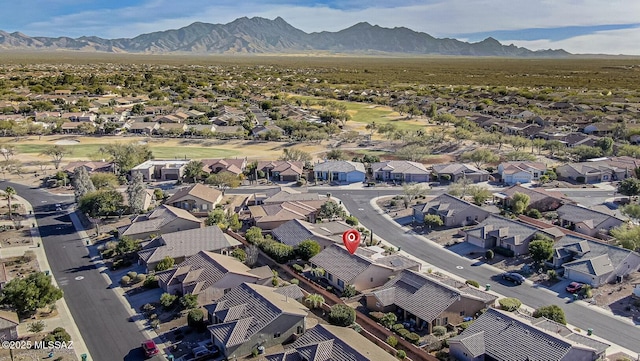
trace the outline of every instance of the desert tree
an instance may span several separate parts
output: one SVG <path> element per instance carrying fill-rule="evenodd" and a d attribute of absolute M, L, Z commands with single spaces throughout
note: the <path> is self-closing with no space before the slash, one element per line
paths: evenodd
<path fill-rule="evenodd" d="M 89 193 L 95 192 L 96 189 L 92 181 L 86 168 L 82 166 L 80 166 L 75 169 L 72 183 L 74 188 L 74 192 L 76 203 L 84 196 Z"/>
<path fill-rule="evenodd" d="M 142 174 L 137 172 L 133 176 L 131 181 L 128 185 L 126 191 L 130 208 L 132 213 L 140 213 L 144 211 L 145 199 L 147 195 L 146 187 L 144 183 Z"/>
<path fill-rule="evenodd" d="M 46 155 L 52 158 L 54 165 L 55 169 L 59 169 L 60 164 L 64 158 L 66 156 L 70 155 L 72 152 L 70 148 L 65 147 L 61 145 L 53 145 L 46 148 L 42 153 L 42 155 Z"/>

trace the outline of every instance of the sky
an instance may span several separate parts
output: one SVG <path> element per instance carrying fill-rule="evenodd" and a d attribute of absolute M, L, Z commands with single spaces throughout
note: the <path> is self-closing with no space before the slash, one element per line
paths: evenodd
<path fill-rule="evenodd" d="M 261 17 L 273 19 L 279 16 L 295 27 L 306 32 L 338 31 L 363 21 L 384 27 L 405 27 L 440 38 L 446 37 L 475 42 L 490 36 L 506 45 L 513 44 L 534 50 L 545 49 L 562 49 L 579 54 L 613 54 L 640 55 L 640 1 L 636 0 L 374 0 L 329 0 L 307 1 L 285 0 L 24 0 L 0 0 L 0 29 L 9 32 L 18 31 L 30 36 L 98 36 L 104 38 L 134 37 L 140 34 L 183 27 L 197 21 L 218 24 L 228 23 L 240 17 Z"/>

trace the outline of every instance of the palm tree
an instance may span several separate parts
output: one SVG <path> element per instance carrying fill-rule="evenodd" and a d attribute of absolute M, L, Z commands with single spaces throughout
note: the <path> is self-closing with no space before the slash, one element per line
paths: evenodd
<path fill-rule="evenodd" d="M 13 187 L 9 186 L 7 187 L 6 187 L 5 191 L 8 203 L 9 213 L 9 218 L 12 219 L 12 208 L 11 201 L 13 197 L 13 196 L 17 194 L 16 190 Z"/>
<path fill-rule="evenodd" d="M 322 295 L 318 294 L 311 294 L 306 297 L 305 302 L 305 303 L 309 304 L 312 309 L 315 309 L 320 307 L 325 301 L 324 297 Z"/>

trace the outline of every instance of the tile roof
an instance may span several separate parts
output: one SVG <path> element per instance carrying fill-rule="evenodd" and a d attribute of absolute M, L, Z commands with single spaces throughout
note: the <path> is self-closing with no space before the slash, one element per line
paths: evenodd
<path fill-rule="evenodd" d="M 560 334 L 536 325 L 536 319 L 524 317 L 517 314 L 490 308 L 459 335 L 450 339 L 450 344 L 454 347 L 457 342 L 463 343 L 466 347 L 476 353 L 481 352 L 483 346 L 485 355 L 501 361 L 522 360 L 540 361 L 559 360 L 567 360 L 573 348 L 593 353 L 594 361 L 599 350 L 588 345 L 581 343 L 576 339 L 571 339 Z M 483 334 L 482 338 L 470 339 L 469 336 Z M 484 343 L 480 344 L 483 338 Z"/>
<path fill-rule="evenodd" d="M 19 318 L 16 312 L 8 311 L 0 311 L 0 330 L 2 330 L 18 326 L 19 322 Z"/>
<path fill-rule="evenodd" d="M 515 174 L 521 172 L 529 172 L 530 168 L 541 171 L 545 171 L 547 168 L 545 164 L 541 162 L 523 161 L 514 161 L 510 162 L 505 162 L 501 164 L 503 169 L 503 173 L 508 174 Z"/>
<path fill-rule="evenodd" d="M 573 260 L 563 264 L 563 267 L 567 267 L 575 269 L 581 272 L 596 275 L 602 275 L 612 271 L 619 265 L 623 264 L 628 257 L 640 257 L 636 252 L 612 245 L 597 241 L 584 239 L 575 236 L 567 235 L 553 245 L 558 257 L 573 255 Z"/>
<path fill-rule="evenodd" d="M 334 244 L 322 250 L 319 254 L 310 259 L 310 262 L 348 284 L 352 283 L 355 279 L 370 266 L 386 268 L 392 272 L 408 268 L 419 267 L 420 263 L 400 255 L 396 255 L 384 256 L 377 252 L 363 247 L 358 247 L 355 254 L 351 255 L 343 245 Z"/>
<path fill-rule="evenodd" d="M 623 218 L 577 205 L 570 204 L 566 204 L 557 209 L 558 217 L 560 219 L 574 223 L 584 223 L 591 227 L 589 228 L 596 229 L 601 224 L 611 218 L 616 218 L 621 222 L 626 221 Z"/>
<path fill-rule="evenodd" d="M 533 203 L 549 198 L 549 197 L 558 199 L 564 201 L 570 202 L 570 200 L 564 196 L 561 192 L 554 191 L 550 191 L 543 188 L 531 188 L 523 187 L 520 185 L 513 185 L 513 186 L 506 188 L 502 190 L 496 194 L 503 194 L 512 197 L 516 193 L 527 194 L 530 198 L 530 203 Z"/>
<path fill-rule="evenodd" d="M 434 164 L 432 167 L 433 171 L 439 174 L 463 174 L 461 173 L 470 174 L 484 174 L 488 175 L 489 173 L 487 171 L 479 169 L 474 166 L 469 164 L 455 163 L 450 163 L 446 164 Z"/>
<path fill-rule="evenodd" d="M 183 288 L 186 288 L 192 291 L 191 293 L 198 293 L 210 287 L 215 287 L 216 283 L 224 278 L 227 273 L 234 273 L 256 281 L 265 278 L 251 272 L 254 271 L 235 258 L 206 251 L 200 251 L 179 264 L 176 268 L 156 273 L 157 278 L 165 284 L 170 285 L 181 284 Z"/>
<path fill-rule="evenodd" d="M 391 361 L 396 360 L 393 356 L 387 353 L 382 349 L 365 338 L 352 329 L 322 324 L 319 324 L 308 330 L 295 341 L 291 344 L 286 346 L 286 350 L 281 353 L 265 356 L 263 360 L 270 361 L 364 361 L 370 360 L 381 361 Z"/>
<path fill-rule="evenodd" d="M 132 235 L 158 231 L 160 230 L 160 228 L 178 218 L 181 218 L 199 224 L 203 222 L 187 211 L 167 205 L 161 205 L 150 213 L 146 215 L 141 215 L 134 218 L 131 224 L 118 228 L 119 233 L 122 235 Z"/>
<path fill-rule="evenodd" d="M 272 322 L 277 322 L 278 317 L 285 314 L 299 318 L 306 317 L 308 309 L 296 300 L 290 299 L 283 295 L 276 293 L 274 288 L 252 284 L 244 283 L 231 290 L 212 305 L 206 306 L 208 313 L 222 320 L 227 320 L 208 327 L 210 333 L 227 347 L 238 345 L 249 340 Z M 293 325 L 286 325 L 287 329 Z"/>
<path fill-rule="evenodd" d="M 372 172 L 387 171 L 391 171 L 392 173 L 413 174 L 431 174 L 422 163 L 414 162 L 410 161 L 396 160 L 389 161 L 379 162 L 371 164 Z"/>
<path fill-rule="evenodd" d="M 316 201 L 320 200 L 320 195 L 317 193 L 304 193 L 285 188 L 278 192 L 266 198 L 263 202 L 265 204 L 281 203 L 285 202 L 300 201 Z"/>
<path fill-rule="evenodd" d="M 410 312 L 423 320 L 430 322 L 440 315 L 454 303 L 458 301 L 463 297 L 479 300 L 488 303 L 494 301 L 496 297 L 481 291 L 473 292 L 469 286 L 465 287 L 460 284 L 459 288 L 436 279 L 410 270 L 403 270 L 401 273 L 392 279 L 379 289 L 371 293 L 385 306 L 394 304 Z M 424 301 L 429 299 L 429 303 Z"/>
<path fill-rule="evenodd" d="M 477 226 L 466 231 L 467 234 L 484 239 L 491 234 L 499 234 L 500 237 L 510 237 L 514 239 L 515 244 L 518 244 L 537 233 L 547 233 L 542 230 L 533 226 L 524 223 L 494 215 L 491 215 Z"/>
<path fill-rule="evenodd" d="M 300 299 L 304 297 L 304 295 L 301 289 L 298 285 L 293 284 L 286 286 L 277 288 L 274 292 L 285 296 L 289 298 L 296 299 Z"/>
<path fill-rule="evenodd" d="M 356 171 L 357 172 L 365 173 L 366 171 L 363 163 L 358 162 L 335 160 L 330 161 L 326 161 L 322 163 L 318 163 L 314 164 L 314 171 L 319 172 L 340 172 L 347 173 Z"/>
<path fill-rule="evenodd" d="M 188 196 L 194 197 L 206 202 L 212 203 L 216 203 L 222 194 L 223 193 L 218 190 L 199 183 L 187 187 L 183 187 L 179 189 L 170 197 L 166 200 L 165 204 L 171 204 L 179 201 Z"/>
<path fill-rule="evenodd" d="M 316 237 L 330 241 L 337 242 L 342 242 L 342 234 L 347 230 L 352 229 L 352 227 L 341 221 L 334 221 L 330 222 L 313 224 L 299 219 L 294 219 L 283 224 L 275 228 L 271 231 L 274 237 L 281 242 L 292 246 L 296 246 L 302 241 Z"/>
<path fill-rule="evenodd" d="M 217 225 L 163 234 L 158 238 L 156 242 L 152 242 L 137 254 L 146 263 L 152 263 L 159 262 L 167 256 L 174 258 L 191 256 L 202 250 L 211 251 L 215 251 L 231 247 L 240 245 L 240 242 L 222 232 Z"/>
<path fill-rule="evenodd" d="M 436 197 L 424 204 L 419 204 L 413 207 L 416 211 L 426 214 L 437 214 L 444 217 L 452 217 L 454 214 L 462 212 L 470 208 L 485 212 L 488 214 L 489 212 L 482 209 L 481 208 L 466 201 L 446 193 Z"/>
<path fill-rule="evenodd" d="M 474 358 L 485 354 L 486 351 L 485 346 L 485 334 L 484 330 L 479 332 L 462 337 L 459 338 L 460 341 L 471 354 L 470 356 Z"/>

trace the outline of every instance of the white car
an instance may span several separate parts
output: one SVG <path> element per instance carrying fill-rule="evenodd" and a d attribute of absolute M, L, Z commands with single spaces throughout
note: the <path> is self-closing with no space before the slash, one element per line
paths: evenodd
<path fill-rule="evenodd" d="M 55 209 L 57 212 L 61 212 L 62 211 L 62 207 L 61 204 L 55 204 L 56 209 L 55 207 Z"/>

